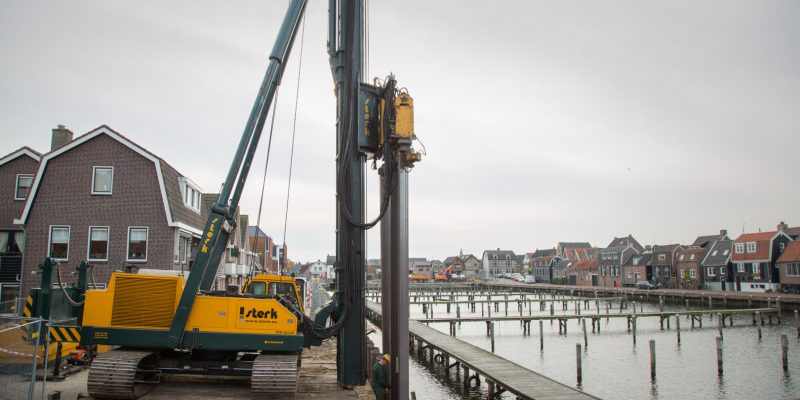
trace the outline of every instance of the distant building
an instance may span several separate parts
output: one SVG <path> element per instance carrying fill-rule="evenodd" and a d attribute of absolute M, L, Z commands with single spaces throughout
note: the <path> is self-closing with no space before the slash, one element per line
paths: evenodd
<path fill-rule="evenodd" d="M 553 268 L 561 259 L 556 254 L 556 249 L 548 249 L 540 250 L 538 249 L 530 255 L 531 261 L 531 271 L 535 278 L 536 282 L 543 283 L 550 283 L 553 277 Z"/>
<path fill-rule="evenodd" d="M 579 253 L 578 249 L 590 249 L 592 246 L 587 242 L 559 242 L 556 247 L 556 255 L 562 259 L 575 260 L 580 259 Z"/>
<path fill-rule="evenodd" d="M 460 257 L 464 265 L 464 273 L 467 278 L 476 277 L 481 276 L 482 266 L 482 261 L 478 259 L 478 258 L 471 254 L 468 254 Z"/>
<path fill-rule="evenodd" d="M 512 250 L 500 250 L 499 248 L 496 250 L 488 250 L 484 251 L 482 259 L 483 267 L 483 273 L 485 278 L 495 277 L 509 273 L 519 272 L 519 268 L 517 264 L 516 256 Z"/>
<path fill-rule="evenodd" d="M 704 275 L 702 269 L 701 263 L 704 255 L 705 249 L 698 246 L 688 246 L 678 250 L 676 268 L 677 268 L 676 283 L 678 289 L 699 289 L 703 287 L 704 283 Z"/>
<path fill-rule="evenodd" d="M 622 285 L 630 287 L 641 281 L 648 281 L 652 279 L 652 266 L 651 261 L 652 257 L 652 253 L 633 254 L 622 266 Z"/>
<path fill-rule="evenodd" d="M 615 247 L 619 246 L 630 247 L 636 250 L 636 254 L 644 252 L 644 248 L 630 233 L 628 236 L 617 238 L 619 237 L 615 237 L 607 247 Z"/>
<path fill-rule="evenodd" d="M 732 261 L 734 268 L 736 290 L 762 292 L 768 289 L 775 291 L 780 287 L 779 275 L 777 260 L 784 250 L 786 245 L 792 240 L 784 231 L 769 231 L 771 232 L 748 233 L 740 235 L 734 242 Z"/>
<path fill-rule="evenodd" d="M 464 256 L 451 256 L 446 258 L 443 262 L 445 268 L 451 268 L 453 273 L 458 274 L 464 274 L 464 263 L 461 257 Z"/>
<path fill-rule="evenodd" d="M 565 285 L 570 283 L 568 274 L 570 265 L 574 262 L 569 260 L 565 259 L 564 260 L 560 260 L 553 265 L 552 271 L 552 275 L 550 283 L 554 284 Z"/>
<path fill-rule="evenodd" d="M 598 260 L 595 258 L 591 258 L 587 259 L 584 259 L 572 262 L 568 269 L 569 277 L 569 284 L 580 286 L 598 286 L 599 281 L 598 272 Z"/>
<path fill-rule="evenodd" d="M 728 239 L 727 236 L 723 239 L 718 239 L 714 240 L 708 245 L 703 259 L 701 263 L 704 281 L 704 284 L 711 290 L 737 290 L 731 261 L 733 249 L 733 240 Z"/>
<path fill-rule="evenodd" d="M 800 241 L 792 241 L 787 244 L 783 253 L 778 259 L 778 265 L 780 276 L 781 289 L 785 292 L 794 293 L 800 293 Z"/>
<path fill-rule="evenodd" d="M 676 288 L 676 272 L 675 261 L 677 257 L 677 253 L 683 248 L 678 244 L 672 244 L 668 245 L 655 245 L 652 250 L 653 255 L 651 260 L 653 273 L 652 280 L 665 287 L 672 288 Z"/>
<path fill-rule="evenodd" d="M 720 234 L 698 236 L 695 240 L 692 245 L 697 247 L 706 248 L 710 245 L 717 240 L 730 240 L 727 234 L 727 230 L 721 229 L 719 233 Z"/>
<path fill-rule="evenodd" d="M 639 245 L 631 237 L 621 240 L 616 238 L 612 242 L 612 246 L 599 250 L 598 260 L 599 276 L 599 286 L 610 287 L 620 287 L 622 284 L 622 278 L 623 274 L 622 267 L 630 257 L 641 252 L 635 246 Z"/>
<path fill-rule="evenodd" d="M 251 249 L 257 255 L 259 265 L 267 271 L 271 273 L 277 273 L 277 268 L 273 264 L 273 259 L 277 260 L 277 256 L 273 254 L 273 250 L 275 247 L 272 237 L 266 233 L 260 228 L 256 226 L 249 226 L 248 229 L 249 244 Z"/>

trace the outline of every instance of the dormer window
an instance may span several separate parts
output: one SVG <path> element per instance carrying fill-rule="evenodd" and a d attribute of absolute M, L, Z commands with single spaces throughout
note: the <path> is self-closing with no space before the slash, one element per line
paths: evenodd
<path fill-rule="evenodd" d="M 744 243 L 736 243 L 735 246 L 735 250 L 737 254 L 743 254 L 745 249 L 744 248 Z"/>
<path fill-rule="evenodd" d="M 93 166 L 93 173 L 91 195 L 112 195 L 113 183 L 114 168 L 110 166 Z"/>
<path fill-rule="evenodd" d="M 658 260 L 662 261 L 666 260 L 666 255 L 664 254 L 659 254 L 658 256 Z"/>
<path fill-rule="evenodd" d="M 16 181 L 15 200 L 24 200 L 27 198 L 31 188 L 33 179 L 33 175 L 27 174 L 17 174 L 16 177 Z"/>
<path fill-rule="evenodd" d="M 185 177 L 180 177 L 179 181 L 183 202 L 185 206 L 199 213 L 201 208 L 202 198 L 202 190 L 189 179 Z"/>
<path fill-rule="evenodd" d="M 747 253 L 755 253 L 756 251 L 756 242 L 748 242 L 747 244 L 746 242 Z"/>

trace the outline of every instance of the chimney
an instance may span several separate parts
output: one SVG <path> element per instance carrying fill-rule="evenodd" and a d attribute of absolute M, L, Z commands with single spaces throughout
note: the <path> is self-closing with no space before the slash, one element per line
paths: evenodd
<path fill-rule="evenodd" d="M 727 236 L 727 232 L 728 233 L 726 229 L 721 229 L 720 232 L 720 236 Z"/>
<path fill-rule="evenodd" d="M 56 129 L 52 129 L 51 151 L 55 150 L 63 146 L 72 141 L 73 137 L 73 132 L 66 128 L 65 125 L 59 124 Z"/>
<path fill-rule="evenodd" d="M 777 226 L 777 230 L 779 231 L 783 231 L 787 229 L 788 229 L 788 225 L 783 221 L 781 221 Z"/>

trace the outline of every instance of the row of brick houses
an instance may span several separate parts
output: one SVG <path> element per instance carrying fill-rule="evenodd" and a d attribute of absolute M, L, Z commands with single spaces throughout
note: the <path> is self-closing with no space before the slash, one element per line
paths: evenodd
<path fill-rule="evenodd" d="M 217 194 L 207 193 L 189 177 L 181 173 L 164 160 L 109 127 L 104 125 L 74 139 L 72 131 L 60 125 L 52 133 L 51 150 L 43 155 L 25 146 L 0 159 L 0 296 L 5 301 L 15 298 L 37 284 L 39 278 L 33 274 L 47 256 L 58 261 L 66 271 L 62 274 L 67 284 L 75 280 L 71 272 L 84 259 L 94 266 L 95 281 L 103 285 L 113 271 L 125 268 L 189 271 L 200 236 Z M 230 285 L 241 285 L 251 271 L 265 265 L 265 257 L 271 261 L 266 268 L 274 266 L 272 254 L 279 252 L 286 259 L 286 246 L 278 247 L 270 240 L 258 239 L 269 236 L 255 228 L 248 229 L 248 215 L 237 215 L 238 226 L 232 235 L 217 272 L 215 289 L 223 289 Z"/>
<path fill-rule="evenodd" d="M 687 289 L 707 288 L 713 290 L 756 291 L 778 290 L 800 292 L 800 241 L 795 242 L 800 236 L 800 227 L 790 227 L 781 221 L 774 231 L 749 233 L 743 233 L 735 239 L 730 238 L 726 230 L 721 230 L 718 234 L 699 236 L 691 245 L 671 244 L 665 245 L 643 246 L 630 235 L 620 238 L 615 238 L 605 248 L 594 248 L 588 243 L 559 242 L 554 249 L 537 250 L 528 254 L 526 266 L 537 282 L 608 287 L 633 286 L 638 282 L 646 280 L 665 287 Z M 492 260 L 496 254 L 502 259 L 504 252 L 486 251 Z"/>

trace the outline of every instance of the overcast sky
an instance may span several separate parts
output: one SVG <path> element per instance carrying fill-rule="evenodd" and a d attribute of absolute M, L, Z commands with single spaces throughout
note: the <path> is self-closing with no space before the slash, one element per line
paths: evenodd
<path fill-rule="evenodd" d="M 392 71 L 415 99 L 416 134 L 427 147 L 427 156 L 410 174 L 410 256 L 436 258 L 500 248 L 522 252 L 554 247 L 558 241 L 587 241 L 604 248 L 613 237 L 632 234 L 643 244 L 691 243 L 697 235 L 728 229 L 734 236 L 742 231 L 773 230 L 779 221 L 800 226 L 800 187 L 797 175 L 800 140 L 800 1 L 647 1 L 634 0 L 591 2 L 549 1 L 373 1 L 370 5 L 369 76 L 385 76 Z M 105 123 L 167 161 L 211 193 L 220 189 L 263 75 L 287 1 L 5 1 L 0 4 L 0 154 L 27 145 L 45 153 L 50 147 L 50 129 L 62 123 L 79 135 Z M 292 260 L 311 262 L 335 251 L 334 179 L 335 97 L 326 53 L 327 1 L 312 0 L 307 7 L 287 239 Z M 261 227 L 282 242 L 293 112 L 301 47 L 297 40 L 281 89 Z M 267 140 L 263 140 L 241 205 L 254 222 L 258 208 Z M 378 213 L 375 177 L 369 181 L 371 217 Z M 380 257 L 377 231 L 369 239 L 369 257 Z"/>

